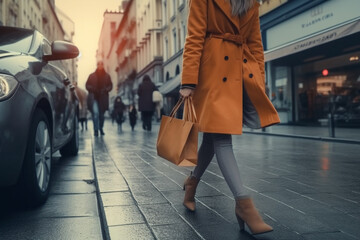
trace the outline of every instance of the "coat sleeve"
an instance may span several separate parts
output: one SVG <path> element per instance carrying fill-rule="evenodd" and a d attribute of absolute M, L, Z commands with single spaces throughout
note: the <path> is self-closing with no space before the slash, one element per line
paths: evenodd
<path fill-rule="evenodd" d="M 140 96 L 142 95 L 142 84 L 140 84 L 138 88 L 137 94 Z"/>
<path fill-rule="evenodd" d="M 264 83 L 265 83 L 265 73 L 264 54 L 263 45 L 262 43 L 260 27 L 259 12 L 258 3 L 257 5 L 256 3 L 254 17 L 253 15 L 254 20 L 247 43 L 248 46 L 251 52 L 254 56 L 256 59 L 259 66 Z"/>
<path fill-rule="evenodd" d="M 200 62 L 204 44 L 207 28 L 207 0 L 190 0 L 189 7 L 189 14 L 188 18 L 187 35 L 184 48 L 183 59 L 182 85 L 187 84 L 193 84 L 197 85 L 199 72 Z"/>
<path fill-rule="evenodd" d="M 88 92 L 92 92 L 92 93 L 96 91 L 96 90 L 93 85 L 94 79 L 93 81 L 93 76 L 91 73 L 91 76 L 90 74 L 86 83 L 86 90 L 87 88 Z"/>

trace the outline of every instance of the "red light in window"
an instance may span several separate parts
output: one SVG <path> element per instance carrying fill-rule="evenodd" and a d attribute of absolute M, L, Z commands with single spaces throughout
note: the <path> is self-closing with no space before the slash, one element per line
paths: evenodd
<path fill-rule="evenodd" d="M 330 72 L 326 69 L 325 68 L 322 72 L 323 77 L 324 76 L 327 76 L 329 73 Z"/>

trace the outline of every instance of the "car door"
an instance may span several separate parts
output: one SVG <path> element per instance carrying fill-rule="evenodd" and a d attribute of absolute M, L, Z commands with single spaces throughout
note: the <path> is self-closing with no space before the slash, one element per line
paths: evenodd
<path fill-rule="evenodd" d="M 54 141 L 53 145 L 55 149 L 64 144 L 71 136 L 71 132 L 73 128 L 72 121 L 74 114 L 74 109 L 72 95 L 73 95 L 70 90 L 71 85 L 69 80 L 66 74 L 60 61 L 50 61 L 44 66 L 43 71 L 44 81 L 46 81 L 48 86 L 49 94 L 50 94 L 53 107 L 53 120 L 54 124 L 53 129 L 53 141 Z M 43 54 L 47 55 L 51 53 L 51 46 L 49 42 L 44 38 L 43 45 Z"/>

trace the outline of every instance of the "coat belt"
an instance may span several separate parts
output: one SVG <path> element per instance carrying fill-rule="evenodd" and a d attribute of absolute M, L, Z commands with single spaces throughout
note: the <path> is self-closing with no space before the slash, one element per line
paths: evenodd
<path fill-rule="evenodd" d="M 229 41 L 234 43 L 238 45 L 246 44 L 246 39 L 244 39 L 242 35 L 237 35 L 229 33 L 219 34 L 211 33 L 207 33 L 206 36 L 208 38 L 216 38 L 223 39 L 225 41 Z"/>

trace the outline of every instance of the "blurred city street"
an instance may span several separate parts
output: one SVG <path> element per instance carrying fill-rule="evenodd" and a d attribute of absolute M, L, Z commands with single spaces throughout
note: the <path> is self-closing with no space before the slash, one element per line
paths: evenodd
<path fill-rule="evenodd" d="M 0 0 L 0 240 L 80 240 L 84 239 L 205 240 L 360 240 L 360 0 L 171 0 L 76 0 L 21 1 L 15 0 Z M 187 119 L 195 111 L 201 130 L 213 133 L 241 133 L 240 124 L 244 124 L 243 135 L 232 135 L 232 145 L 242 179 L 262 217 L 275 231 L 252 236 L 250 230 L 240 231 L 235 212 L 235 201 L 214 157 L 198 185 L 196 196 L 196 212 L 191 212 L 183 206 L 183 183 L 194 168 L 177 166 L 158 156 L 156 147 L 161 115 L 170 116 L 180 97 L 194 96 L 195 110 L 185 111 L 183 107 L 178 108 Z M 218 144 L 212 136 L 216 149 L 228 154 L 230 138 L 226 144 Z M 225 154 L 219 161 L 231 170 L 235 170 Z M 238 175 L 229 170 L 228 180 Z M 255 218 L 254 211 L 242 214 Z M 134 132 L 129 125 L 137 122 Z M 81 129 L 88 120 L 88 130 Z M 239 202 L 237 211 L 246 205 Z M 116 125 L 123 122 L 122 130 Z"/>

